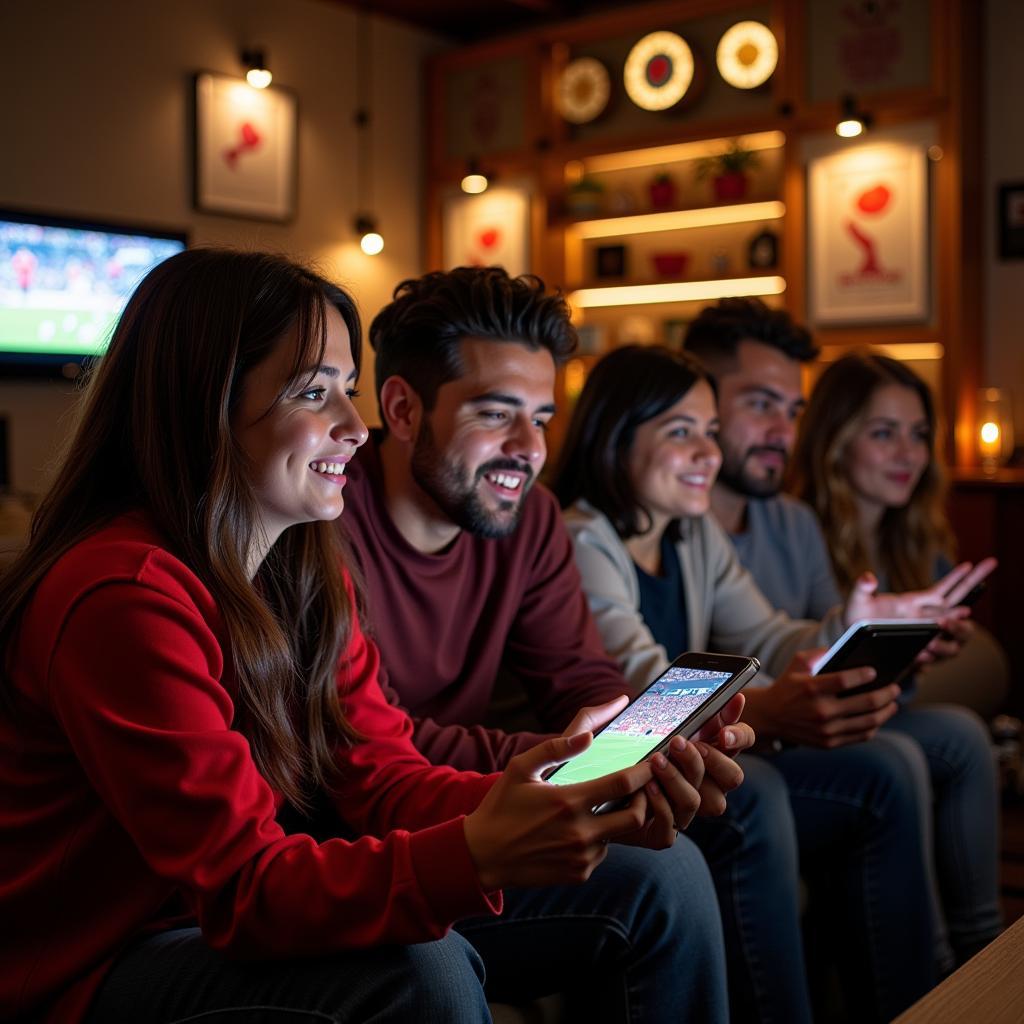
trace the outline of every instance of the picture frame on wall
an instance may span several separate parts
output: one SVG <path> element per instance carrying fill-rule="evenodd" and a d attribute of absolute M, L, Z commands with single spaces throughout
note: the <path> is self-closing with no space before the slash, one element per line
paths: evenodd
<path fill-rule="evenodd" d="M 195 76 L 194 163 L 194 205 L 199 211 L 270 221 L 288 221 L 295 214 L 297 148 L 297 99 L 290 91 L 276 86 L 256 90 L 241 78 L 203 71 Z"/>
<path fill-rule="evenodd" d="M 524 186 L 504 185 L 491 188 L 479 195 L 452 194 L 443 203 L 442 257 L 445 270 L 460 266 L 502 266 L 513 277 L 530 271 L 530 191 Z"/>
<path fill-rule="evenodd" d="M 999 247 L 999 259 L 1004 260 L 1024 259 L 1024 182 L 1012 184 L 1002 184 L 998 186 L 997 207 Z"/>
<path fill-rule="evenodd" d="M 808 170 L 808 232 L 807 263 L 810 321 L 824 325 L 922 322 L 929 317 L 929 234 L 926 148 L 915 141 L 886 140 L 881 142 L 847 147 L 811 160 Z"/>

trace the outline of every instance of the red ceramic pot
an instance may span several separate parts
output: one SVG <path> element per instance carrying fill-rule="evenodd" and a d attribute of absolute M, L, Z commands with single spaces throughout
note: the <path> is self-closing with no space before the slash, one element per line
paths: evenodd
<path fill-rule="evenodd" d="M 747 195 L 748 180 L 744 172 L 731 172 L 713 178 L 713 188 L 716 201 L 723 202 L 737 201 L 742 199 Z"/>

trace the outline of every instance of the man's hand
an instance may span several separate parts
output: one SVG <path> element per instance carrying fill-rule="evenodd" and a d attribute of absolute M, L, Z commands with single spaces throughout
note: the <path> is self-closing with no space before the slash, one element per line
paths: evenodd
<path fill-rule="evenodd" d="M 893 684 L 848 697 L 841 696 L 846 691 L 871 682 L 875 676 L 874 669 L 866 667 L 812 676 L 813 667 L 825 652 L 817 649 L 797 653 L 785 670 L 769 687 L 747 690 L 747 718 L 758 733 L 764 736 L 826 749 L 861 742 L 874 736 L 878 728 L 897 711 L 896 699 L 900 692 L 900 686 Z"/>

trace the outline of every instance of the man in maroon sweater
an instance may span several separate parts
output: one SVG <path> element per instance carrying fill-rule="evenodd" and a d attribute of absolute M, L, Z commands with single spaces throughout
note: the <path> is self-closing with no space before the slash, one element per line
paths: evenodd
<path fill-rule="evenodd" d="M 572 352 L 576 340 L 563 299 L 545 293 L 539 282 L 512 278 L 497 268 L 464 268 L 404 282 L 371 326 L 370 337 L 376 352 L 376 384 L 383 429 L 374 433 L 349 468 L 345 524 L 366 578 L 369 619 L 383 658 L 382 683 L 415 720 L 415 744 L 431 761 L 482 771 L 499 769 L 514 755 L 565 728 L 582 706 L 601 704 L 629 691 L 617 666 L 605 654 L 582 592 L 570 541 L 553 494 L 535 483 L 546 457 L 545 428 L 554 414 L 555 368 Z M 503 731 L 483 726 L 500 672 L 520 681 L 544 733 Z M 707 769 L 701 809 L 714 813 L 724 807 L 724 791 L 738 784 L 741 774 L 734 760 L 701 743 Z M 749 727 L 738 723 L 723 731 L 715 742 L 732 753 L 753 741 Z M 736 703 L 727 710 L 730 723 L 736 718 Z"/>

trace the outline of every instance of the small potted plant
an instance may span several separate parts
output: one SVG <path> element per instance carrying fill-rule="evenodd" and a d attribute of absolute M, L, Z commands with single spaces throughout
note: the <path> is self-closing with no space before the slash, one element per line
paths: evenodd
<path fill-rule="evenodd" d="M 672 209 L 676 204 L 676 186 L 674 181 L 667 172 L 662 171 L 654 176 L 649 185 L 650 200 L 652 209 L 657 210 Z"/>
<path fill-rule="evenodd" d="M 743 147 L 734 140 L 724 153 L 704 158 L 697 163 L 696 174 L 698 182 L 711 178 L 714 197 L 717 202 L 729 202 L 742 200 L 746 196 L 749 182 L 747 172 L 756 168 L 760 164 L 756 153 Z"/>
<path fill-rule="evenodd" d="M 599 215 L 603 208 L 604 185 L 598 179 L 585 175 L 568 187 L 566 198 L 566 208 L 570 216 L 581 218 Z"/>

